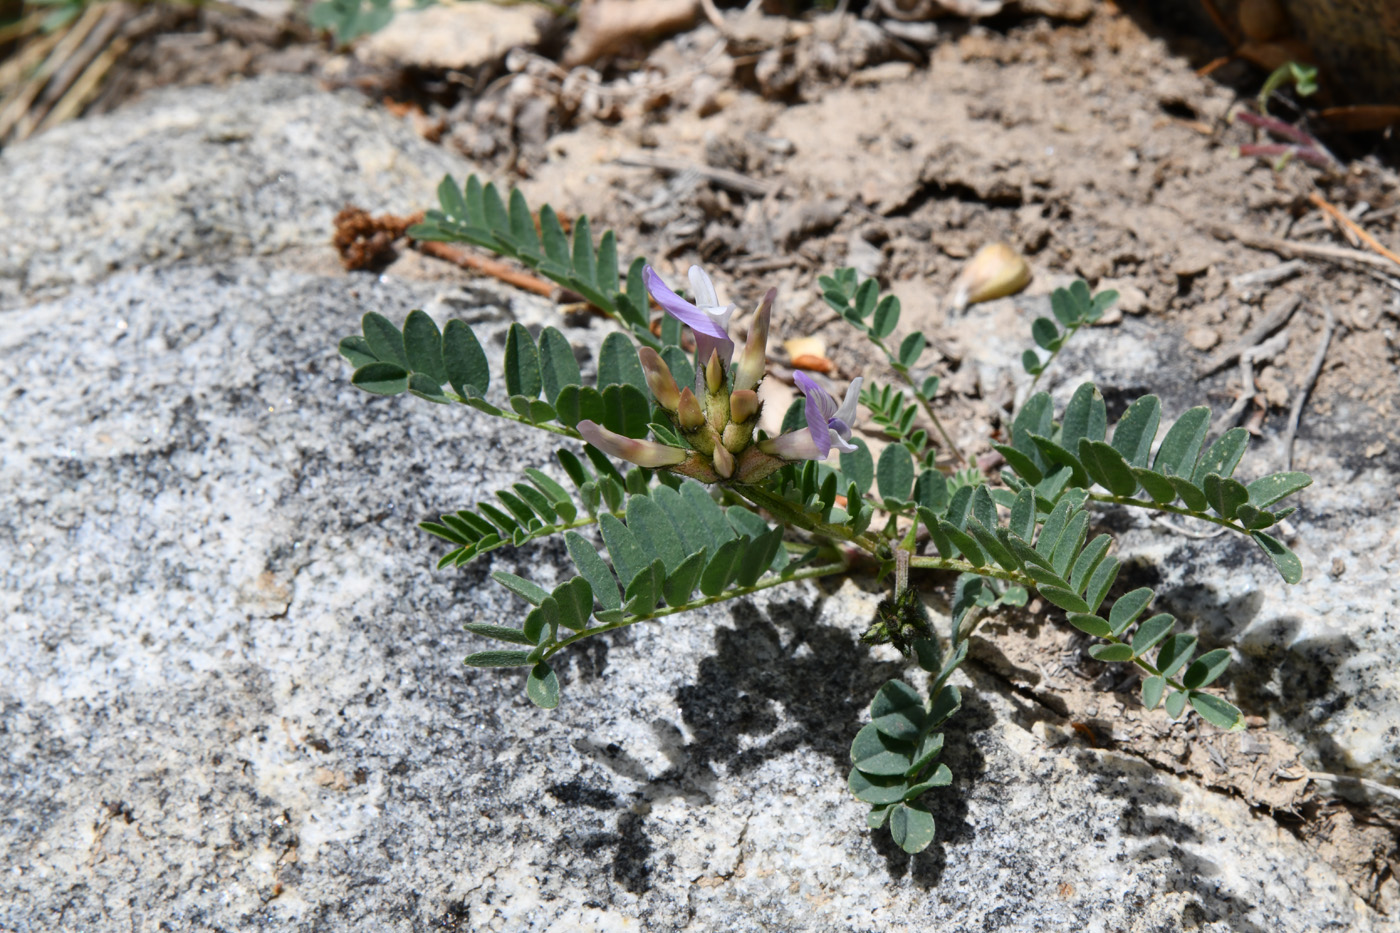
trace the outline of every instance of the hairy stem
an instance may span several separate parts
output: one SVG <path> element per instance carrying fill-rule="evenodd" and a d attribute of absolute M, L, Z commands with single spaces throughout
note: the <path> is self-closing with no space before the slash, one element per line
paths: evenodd
<path fill-rule="evenodd" d="M 1152 500 L 1141 500 L 1128 497 L 1099 493 L 1093 493 L 1088 496 L 1089 501 L 1135 507 L 1172 513 L 1209 522 L 1247 536 L 1251 531 L 1232 521 L 1173 505 L 1158 503 Z"/>

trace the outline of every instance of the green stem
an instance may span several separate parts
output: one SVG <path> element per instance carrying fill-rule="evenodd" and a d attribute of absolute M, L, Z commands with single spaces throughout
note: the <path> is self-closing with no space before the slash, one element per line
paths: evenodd
<path fill-rule="evenodd" d="M 492 410 L 488 411 L 471 404 L 468 399 L 450 392 L 446 397 L 490 416 L 497 417 L 561 436 L 582 441 L 582 436 L 574 429 L 566 426 L 535 422 L 525 419 L 514 412 L 491 405 Z"/>
<path fill-rule="evenodd" d="M 847 562 L 843 560 L 835 563 L 814 566 L 786 576 L 775 576 L 767 578 L 750 586 L 733 588 L 712 596 L 676 607 L 669 607 L 647 616 L 628 618 L 579 632 L 555 644 L 543 654 L 542 660 L 547 660 L 566 647 L 582 639 L 647 621 L 652 621 L 672 615 L 754 593 L 791 582 L 833 575 L 844 572 L 849 568 Z"/>
<path fill-rule="evenodd" d="M 884 343 L 882 339 L 867 335 L 887 356 L 895 370 L 908 385 L 916 399 L 918 399 L 925 412 L 951 452 L 962 465 L 966 466 L 970 462 L 957 446 L 934 411 L 931 400 L 923 397 L 908 368 L 899 363 Z"/>
<path fill-rule="evenodd" d="M 1041 377 L 1050 367 L 1060 352 L 1082 325 L 1077 323 L 1066 327 L 1065 335 L 1059 346 L 1054 349 L 1042 364 L 1039 372 L 1035 374 L 1027 391 L 1027 398 L 1032 394 Z"/>
<path fill-rule="evenodd" d="M 910 568 L 951 571 L 998 579 L 1018 584 L 1028 589 L 1037 589 L 1037 584 L 1033 579 L 1019 572 L 1006 570 L 991 564 L 978 567 L 966 560 L 929 556 L 915 556 L 910 559 Z"/>
<path fill-rule="evenodd" d="M 1136 507 L 1173 513 L 1206 521 L 1248 536 L 1251 532 L 1242 526 L 1223 518 L 1219 518 L 1170 504 L 1163 504 L 1150 500 L 1142 500 L 1109 494 L 1093 493 L 1088 496 L 1090 501 Z"/>

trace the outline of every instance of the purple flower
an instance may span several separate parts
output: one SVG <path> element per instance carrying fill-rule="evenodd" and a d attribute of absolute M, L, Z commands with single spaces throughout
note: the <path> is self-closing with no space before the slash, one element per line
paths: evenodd
<path fill-rule="evenodd" d="M 695 336 L 701 365 L 707 363 L 712 351 L 718 351 L 720 361 L 727 367 L 731 362 L 735 347 L 727 332 L 728 323 L 735 309 L 734 305 L 720 305 L 712 282 L 707 274 L 698 266 L 691 266 L 689 276 L 696 303 L 692 304 L 676 294 L 666 285 L 651 266 L 644 268 L 644 282 L 648 291 L 667 313 L 691 328 Z"/>
<path fill-rule="evenodd" d="M 794 373 L 794 380 L 806 397 L 805 412 L 808 425 L 806 429 L 782 435 L 762 442 L 759 450 L 786 460 L 825 460 L 833 447 L 844 452 L 856 451 L 856 446 L 850 442 L 862 378 L 858 377 L 852 381 L 839 407 L 833 398 L 812 379 L 801 371 Z"/>

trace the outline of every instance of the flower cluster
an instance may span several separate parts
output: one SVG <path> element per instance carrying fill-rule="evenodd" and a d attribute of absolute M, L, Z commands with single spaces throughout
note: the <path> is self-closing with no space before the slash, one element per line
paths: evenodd
<path fill-rule="evenodd" d="M 806 428 L 754 443 L 762 405 L 756 390 L 766 372 L 766 348 L 776 290 L 770 288 L 756 311 L 745 346 L 735 359 L 735 345 L 727 330 L 736 305 L 721 305 L 709 276 L 697 265 L 688 271 L 695 304 L 678 296 L 649 265 L 644 273 L 647 290 L 664 310 L 690 328 L 695 337 L 699 364 L 694 387 L 679 387 L 662 357 L 649 347 L 639 349 L 639 358 L 653 396 L 668 415 L 689 449 L 625 437 L 585 419 L 576 426 L 585 440 L 605 452 L 644 467 L 670 470 L 706 482 L 756 483 L 792 461 L 826 459 L 833 449 L 848 451 L 857 449 L 850 443 L 861 379 L 856 377 L 840 405 L 810 377 L 800 372 L 793 377 L 805 396 Z"/>

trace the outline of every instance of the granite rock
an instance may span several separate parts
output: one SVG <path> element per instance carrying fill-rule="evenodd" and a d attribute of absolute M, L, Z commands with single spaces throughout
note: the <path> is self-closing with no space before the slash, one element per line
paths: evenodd
<path fill-rule="evenodd" d="M 232 89 L 200 88 L 154 93 L 113 116 L 64 124 L 31 145 L 0 150 L 0 309 L 14 305 L 23 296 L 60 293 L 71 285 L 97 282 L 114 271 L 195 258 L 202 262 L 251 255 L 278 256 L 294 264 L 329 240 L 333 215 L 351 202 L 371 212 L 405 213 L 435 204 L 434 189 L 444 173 L 463 168 L 442 149 L 424 145 L 408 126 L 387 118 L 365 98 L 350 91 L 331 93 L 302 77 L 278 76 L 249 81 Z"/>
<path fill-rule="evenodd" d="M 66 162 L 66 172 L 38 176 L 62 210 L 29 215 L 34 242 L 71 244 L 82 262 L 5 250 L 25 270 L 0 330 L 0 599 L 0 810 L 0 930 L 633 930 L 656 931 L 1147 930 L 1274 931 L 1395 929 L 1356 898 L 1335 871 L 1278 822 L 1123 754 L 1046 740 L 1053 715 L 974 665 L 965 670 L 966 707 L 947 732 L 954 787 L 931 798 L 940 840 L 913 859 L 864 828 L 863 807 L 846 793 L 847 750 L 873 689 L 901 666 L 857 643 L 877 597 L 857 583 L 793 586 L 587 642 L 560 666 L 564 703 L 547 715 L 527 704 L 520 673 L 462 668 L 461 657 L 482 646 L 462 624 L 517 619 L 522 605 L 487 578 L 500 568 L 548 579 L 563 568 L 558 544 L 497 552 L 461 571 L 433 572 L 434 544 L 414 524 L 513 481 L 525 465 L 550 469 L 550 437 L 412 399 L 373 399 L 353 389 L 333 345 L 369 309 L 399 316 L 412 307 L 473 322 L 496 357 L 508 323 L 561 323 L 550 305 L 493 287 L 290 269 L 256 233 L 271 229 L 285 246 L 320 250 L 338 196 L 363 187 L 369 207 L 429 186 L 434 172 L 469 170 L 350 101 L 283 80 L 166 95 L 162 103 L 79 124 L 92 139 L 51 134 L 5 153 L 5 167 Z M 65 193 L 104 184 L 108 160 L 150 156 L 169 111 L 263 115 L 241 142 L 312 186 L 259 201 L 267 168 L 255 159 L 224 159 L 225 141 L 185 130 L 180 169 L 210 173 L 163 225 L 69 217 Z M 321 155 L 276 151 L 294 114 L 326 150 L 393 153 L 378 173 L 318 190 Z M 161 212 L 168 178 L 130 166 L 120 198 Z M 202 238 L 200 211 L 227 211 L 238 236 Z M 577 347 L 595 346 L 600 333 L 565 330 Z M 185 258 L 162 251 L 175 232 Z"/>
<path fill-rule="evenodd" d="M 1284 539 L 1303 561 L 1306 575 L 1298 585 L 1286 586 L 1258 547 L 1233 535 L 1205 537 L 1212 529 L 1192 527 L 1176 532 L 1137 509 L 1112 512 L 1111 525 L 1128 560 L 1124 579 L 1158 589 L 1158 601 L 1201 637 L 1202 650 L 1235 645 L 1238 661 L 1230 676 L 1234 700 L 1248 713 L 1264 716 L 1301 748 L 1312 768 L 1393 783 L 1400 779 L 1400 668 L 1393 649 L 1400 635 L 1400 532 L 1392 518 L 1396 491 L 1400 486 L 1400 452 L 1393 444 L 1394 425 L 1386 413 L 1338 398 L 1329 414 L 1309 414 L 1300 421 L 1292 468 L 1310 472 L 1315 483 L 1295 498 L 1300 511 L 1286 521 Z M 1070 342 L 1040 387 L 1051 391 L 1061 412 L 1078 384 L 1091 380 L 1105 393 L 1111 424 L 1136 397 L 1153 392 L 1162 398 L 1164 423 L 1208 398 L 1219 416 L 1231 371 L 1201 382 L 1185 336 L 1162 335 L 1160 322 L 1126 318 L 1119 327 L 1084 329 Z M 1050 311 L 1044 296 L 1001 301 L 969 314 L 959 325 L 977 368 L 1000 374 L 997 361 L 1029 342 L 1029 321 Z M 1282 446 L 1282 417 L 1271 419 L 1263 436 L 1252 440 L 1237 475 L 1244 481 L 1288 468 Z M 1018 373 L 1023 392 L 1030 378 Z"/>

